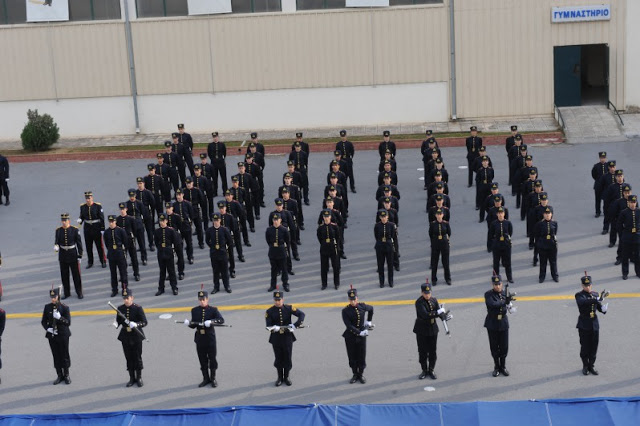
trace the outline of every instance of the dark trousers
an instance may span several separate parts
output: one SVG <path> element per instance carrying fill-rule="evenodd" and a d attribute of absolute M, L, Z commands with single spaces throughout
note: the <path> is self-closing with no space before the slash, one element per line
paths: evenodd
<path fill-rule="evenodd" d="M 608 231 L 611 221 L 610 215 L 608 214 L 609 206 L 608 204 L 604 203 L 603 212 L 604 210 L 603 225 L 603 231 Z M 615 227 L 615 222 L 613 226 Z"/>
<path fill-rule="evenodd" d="M 163 205 L 164 207 L 164 199 L 162 193 L 154 193 L 155 213 L 156 214 L 158 215 L 164 212 Z M 150 212 L 153 218 L 151 219 L 155 221 L 155 218 L 153 210 Z"/>
<path fill-rule="evenodd" d="M 617 227 L 615 226 L 611 226 L 609 233 L 609 241 L 610 245 L 615 245 L 617 241 L 618 236 Z M 616 218 L 612 218 L 611 223 L 617 223 L 617 216 Z"/>
<path fill-rule="evenodd" d="M 284 369 L 288 371 L 292 369 L 292 355 L 293 337 L 289 332 L 285 332 L 282 336 L 272 343 L 275 358 L 273 366 L 277 369 Z"/>
<path fill-rule="evenodd" d="M 4 195 L 6 200 L 8 200 L 10 195 L 10 191 L 7 183 L 5 179 L 1 179 L 0 182 L 0 202 L 1 200 L 2 195 Z"/>
<path fill-rule="evenodd" d="M 220 278 L 222 278 L 223 285 L 225 289 L 229 289 L 229 281 L 228 260 L 227 255 L 223 257 L 210 257 L 211 264 L 213 273 L 213 284 L 215 290 L 219 290 L 220 286 Z"/>
<path fill-rule="evenodd" d="M 210 341 L 205 344 L 196 344 L 196 348 L 201 370 L 203 373 L 208 372 L 208 368 L 213 372 L 218 369 L 218 365 L 216 357 L 217 355 L 217 345 L 215 339 L 212 342 Z"/>
<path fill-rule="evenodd" d="M 135 243 L 135 238 L 129 237 L 128 243 L 127 246 L 127 250 L 130 258 L 133 271 L 134 275 L 139 275 L 139 265 L 138 261 L 136 248 Z"/>
<path fill-rule="evenodd" d="M 345 339 L 346 348 L 350 366 L 354 374 L 362 373 L 366 367 L 366 337 L 355 336 L 347 335 Z"/>
<path fill-rule="evenodd" d="M 178 172 L 177 168 L 173 167 L 169 169 L 169 179 L 170 183 L 173 188 L 174 192 L 178 189 L 179 185 L 179 181 Z"/>
<path fill-rule="evenodd" d="M 578 329 L 579 333 L 580 347 L 580 356 L 583 361 L 583 364 L 587 366 L 593 366 L 595 362 L 599 341 L 599 330 L 592 330 Z"/>
<path fill-rule="evenodd" d="M 235 273 L 235 262 L 233 246 L 229 244 L 227 251 L 229 273 Z"/>
<path fill-rule="evenodd" d="M 122 341 L 122 346 L 126 361 L 126 369 L 131 372 L 143 369 L 142 354 L 142 341 Z"/>
<path fill-rule="evenodd" d="M 145 228 L 142 219 L 136 219 L 136 225 L 134 229 L 134 235 L 137 241 L 140 251 L 142 260 L 145 261 L 147 260 L 147 256 L 145 236 Z"/>
<path fill-rule="evenodd" d="M 185 244 L 186 253 L 188 259 L 193 259 L 193 250 L 192 233 L 191 224 L 183 222 L 181 228 L 180 233 Z"/>
<path fill-rule="evenodd" d="M 213 168 L 212 174 L 213 182 L 212 187 L 214 196 L 217 196 L 218 192 L 218 174 L 221 180 L 221 185 L 223 194 L 228 189 L 227 184 L 226 165 L 224 160 L 217 160 L 212 162 L 212 170 Z"/>
<path fill-rule="evenodd" d="M 305 169 L 304 171 L 300 170 L 302 177 L 302 189 L 304 201 L 307 203 L 309 202 L 309 186 L 308 171 Z"/>
<path fill-rule="evenodd" d="M 1 357 L 0 358 L 0 369 L 2 368 L 2 364 Z M 0 356 L 1 354 L 1 336 L 0 338 Z"/>
<path fill-rule="evenodd" d="M 333 280 L 335 288 L 338 288 L 340 284 L 340 259 L 337 253 L 334 251 L 329 255 L 320 254 L 321 266 L 321 282 L 323 287 L 327 286 L 328 277 L 329 263 L 331 263 L 331 267 L 333 271 Z"/>
<path fill-rule="evenodd" d="M 497 365 L 499 358 L 506 358 L 508 353 L 508 349 L 509 337 L 508 330 L 501 331 L 495 330 L 491 330 L 487 329 L 491 354 Z"/>
<path fill-rule="evenodd" d="M 186 187 L 186 185 L 185 178 L 186 180 L 185 166 L 184 162 L 178 164 L 178 174 L 180 179 L 181 185 L 181 187 Z"/>
<path fill-rule="evenodd" d="M 183 274 L 185 269 L 184 254 L 182 246 L 179 246 L 181 247 L 175 249 L 175 252 L 177 260 L 177 268 L 178 274 Z"/>
<path fill-rule="evenodd" d="M 283 285 L 288 285 L 288 273 L 286 263 L 286 258 L 280 258 L 276 259 L 272 258 L 269 258 L 271 267 L 271 288 L 276 286 L 278 272 L 280 271 Z"/>
<path fill-rule="evenodd" d="M 347 179 L 349 180 L 350 189 L 353 191 L 355 189 L 355 185 L 353 169 L 353 159 L 350 157 L 345 157 L 345 159 L 348 165 L 347 175 Z M 346 187 L 345 185 L 345 189 L 346 191 Z"/>
<path fill-rule="evenodd" d="M 376 248 L 377 270 L 379 277 L 380 283 L 384 285 L 385 273 L 384 266 L 385 268 L 385 261 L 387 265 L 388 281 L 389 285 L 394 283 L 394 270 L 393 268 L 394 254 L 392 249 Z"/>
<path fill-rule="evenodd" d="M 491 192 L 490 187 L 491 183 L 484 183 L 482 180 L 480 183 L 476 183 L 476 199 L 475 201 L 476 205 L 480 210 L 480 219 L 484 221 L 484 214 L 485 216 L 484 207 L 484 202 L 485 200 Z"/>
<path fill-rule="evenodd" d="M 158 262 L 160 271 L 159 276 L 158 290 L 164 291 L 167 272 L 169 275 L 169 279 L 172 289 L 177 289 L 177 282 L 175 268 L 175 262 L 173 254 L 167 257 L 158 255 Z"/>
<path fill-rule="evenodd" d="M 111 253 L 108 258 L 111 277 L 111 287 L 113 291 L 117 291 L 118 287 L 117 273 L 119 270 L 120 276 L 120 280 L 123 288 L 128 282 L 127 264 L 125 255 L 123 251 L 118 250 L 117 252 Z"/>
<path fill-rule="evenodd" d="M 626 276 L 629 274 L 629 262 L 631 258 L 634 265 L 634 271 L 637 276 L 640 277 L 640 258 L 639 254 L 640 244 L 629 242 L 623 242 L 621 241 L 620 245 L 621 249 L 622 263 L 622 274 Z"/>
<path fill-rule="evenodd" d="M 255 228 L 254 210 L 253 203 L 254 202 L 258 202 L 258 201 L 255 197 L 254 199 L 248 198 L 245 202 L 246 215 L 250 228 Z"/>
<path fill-rule="evenodd" d="M 451 280 L 450 270 L 449 265 L 449 255 L 450 251 L 448 246 L 444 247 L 439 247 L 438 245 L 432 244 L 431 249 L 431 277 L 432 283 L 437 282 L 437 273 L 438 265 L 440 257 L 442 258 L 442 263 L 444 271 L 445 281 Z"/>
<path fill-rule="evenodd" d="M 258 191 L 257 195 L 256 193 L 252 193 L 252 203 L 253 213 L 256 218 L 260 215 L 260 210 L 261 204 L 263 201 L 263 190 L 262 188 Z"/>
<path fill-rule="evenodd" d="M 469 187 L 472 186 L 473 182 L 473 176 L 474 172 L 473 168 L 473 164 L 475 160 L 475 157 L 471 158 L 467 157 L 468 167 L 468 185 Z"/>
<path fill-rule="evenodd" d="M 70 281 L 69 277 L 70 271 L 72 276 L 76 293 L 78 295 L 82 294 L 82 284 L 80 272 L 80 264 L 76 261 L 68 262 L 64 262 L 60 261 L 61 280 L 62 280 L 64 295 L 68 297 L 70 294 Z"/>
<path fill-rule="evenodd" d="M 602 191 L 598 189 L 594 189 L 595 199 L 595 213 L 598 215 L 602 214 L 601 213 L 601 205 L 602 197 L 601 199 L 602 193 Z"/>
<path fill-rule="evenodd" d="M 435 366 L 437 358 L 437 333 L 431 336 L 416 334 L 416 338 L 418 347 L 419 357 L 419 362 L 423 369 L 424 370 L 433 370 Z"/>
<path fill-rule="evenodd" d="M 53 356 L 54 366 L 55 369 L 70 368 L 69 343 L 69 336 L 61 336 L 50 336 L 48 339 L 50 348 Z"/>
<path fill-rule="evenodd" d="M 154 226 L 153 213 L 151 213 L 152 209 L 149 208 L 150 214 L 144 218 L 144 226 L 146 231 L 149 244 L 149 248 L 154 246 Z"/>
<path fill-rule="evenodd" d="M 233 238 L 235 250 L 238 256 L 239 257 L 243 257 L 243 250 L 241 240 L 240 232 L 238 232 L 233 234 Z"/>
<path fill-rule="evenodd" d="M 245 245 L 249 243 L 248 231 L 246 218 L 243 217 L 241 220 L 241 218 L 237 218 L 240 232 Z M 241 236 L 238 236 L 238 241 L 240 237 Z"/>
<path fill-rule="evenodd" d="M 105 258 L 104 253 L 102 242 L 102 235 L 99 228 L 89 228 L 85 227 L 84 232 L 86 252 L 88 259 L 88 264 L 93 264 L 94 262 L 93 246 L 95 245 L 98 255 L 99 261 L 101 264 L 105 262 Z"/>
<path fill-rule="evenodd" d="M 189 171 L 191 176 L 194 176 L 194 168 L 193 155 L 191 150 L 185 147 L 185 151 L 184 160 L 186 167 Z"/>
<path fill-rule="evenodd" d="M 500 273 L 500 264 L 504 265 L 506 275 L 508 280 L 512 280 L 511 255 L 511 246 L 507 245 L 503 246 L 496 246 L 492 249 L 493 257 L 493 269 L 497 275 Z"/>
<path fill-rule="evenodd" d="M 193 218 L 193 223 L 195 226 L 196 234 L 198 242 L 199 246 L 200 245 L 204 244 L 204 240 L 203 225 L 201 218 L 200 219 L 198 212 L 197 214 L 196 212 L 196 217 Z M 197 212 L 197 208 L 196 211 Z"/>
<path fill-rule="evenodd" d="M 557 264 L 557 247 L 550 249 L 539 249 L 540 265 L 539 275 L 539 279 L 544 279 L 546 276 L 547 261 L 548 263 L 549 261 L 550 271 L 553 278 L 558 277 Z"/>

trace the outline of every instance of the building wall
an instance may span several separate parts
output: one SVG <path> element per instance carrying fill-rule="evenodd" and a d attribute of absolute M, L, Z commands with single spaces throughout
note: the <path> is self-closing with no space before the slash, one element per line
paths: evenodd
<path fill-rule="evenodd" d="M 640 42 L 640 25 L 637 24 L 640 19 L 640 2 L 636 0 L 627 0 L 626 26 L 627 32 L 626 36 L 628 41 L 626 45 L 625 64 L 625 107 L 631 105 L 640 107 Z M 622 109 L 622 106 L 617 107 Z"/>

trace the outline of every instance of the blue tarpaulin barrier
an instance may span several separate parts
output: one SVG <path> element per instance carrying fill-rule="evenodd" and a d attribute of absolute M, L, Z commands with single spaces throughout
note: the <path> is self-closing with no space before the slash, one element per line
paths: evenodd
<path fill-rule="evenodd" d="M 640 425 L 640 397 L 627 398 L 608 398 L 454 403 L 350 405 L 315 405 L 247 406 L 169 410 L 131 411 L 100 413 L 45 415 L 0 415 L 0 426 L 175 426 L 199 425 L 242 426 L 279 426 L 285 424 L 301 426 L 395 426 L 399 425 L 452 426 L 492 426 L 496 425 L 541 426 L 586 424 L 602 426 L 617 426 Z"/>

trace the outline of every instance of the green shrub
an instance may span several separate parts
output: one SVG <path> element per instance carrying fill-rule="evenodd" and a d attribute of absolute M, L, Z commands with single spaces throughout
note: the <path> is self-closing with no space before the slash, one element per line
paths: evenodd
<path fill-rule="evenodd" d="M 28 121 L 25 125 L 21 134 L 22 145 L 24 150 L 31 151 L 45 151 L 51 148 L 58 140 L 60 136 L 58 127 L 51 116 L 47 114 L 39 115 L 37 110 L 27 110 Z"/>

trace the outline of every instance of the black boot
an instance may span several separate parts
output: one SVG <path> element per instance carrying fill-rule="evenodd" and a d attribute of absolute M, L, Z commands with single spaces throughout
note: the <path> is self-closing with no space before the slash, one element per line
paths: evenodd
<path fill-rule="evenodd" d="M 10 201 L 8 196 L 7 195 L 5 205 L 8 206 L 10 205 Z"/>
<path fill-rule="evenodd" d="M 65 368 L 63 369 L 64 381 L 66 385 L 71 384 L 71 380 L 69 376 L 69 368 Z"/>
<path fill-rule="evenodd" d="M 363 375 L 363 369 L 358 369 L 358 380 L 361 384 L 365 384 L 366 383 L 366 379 Z"/>
<path fill-rule="evenodd" d="M 212 369 L 211 370 L 211 375 L 210 373 L 212 387 L 215 388 L 218 386 L 216 378 L 216 370 Z"/>
<path fill-rule="evenodd" d="M 420 375 L 419 374 L 419 379 L 422 380 L 426 378 L 428 374 L 428 368 L 426 364 L 421 364 L 422 368 L 422 371 Z"/>
<path fill-rule="evenodd" d="M 500 371 L 504 376 L 508 376 L 510 375 L 507 369 L 506 368 L 506 357 L 501 357 L 500 360 Z"/>
<path fill-rule="evenodd" d="M 500 367 L 498 358 L 494 358 L 494 369 L 492 375 L 494 377 L 498 377 L 500 373 Z"/>
<path fill-rule="evenodd" d="M 435 375 L 434 370 L 436 362 L 435 360 L 431 360 L 429 364 L 428 373 L 429 377 L 433 380 L 436 380 L 437 378 L 436 373 Z"/>
<path fill-rule="evenodd" d="M 287 386 L 291 386 L 292 384 L 291 380 L 289 378 L 289 369 L 284 369 L 283 380 L 284 382 Z"/>
<path fill-rule="evenodd" d="M 597 375 L 599 374 L 598 371 L 594 368 L 595 358 L 590 358 L 589 361 L 588 371 L 593 375 Z"/>
<path fill-rule="evenodd" d="M 207 369 L 202 371 L 203 376 L 203 380 L 202 381 L 198 386 L 199 388 L 203 387 L 210 383 L 211 383 L 211 379 L 209 375 L 209 371 Z"/>
<path fill-rule="evenodd" d="M 383 288 L 384 286 L 384 275 L 379 275 L 379 282 L 380 288 Z"/>
<path fill-rule="evenodd" d="M 53 383 L 53 385 L 56 385 L 60 383 L 64 380 L 63 372 L 61 368 L 56 368 L 57 376 L 56 380 Z"/>
<path fill-rule="evenodd" d="M 358 380 L 358 372 L 356 368 L 352 368 L 353 375 L 349 382 L 351 384 L 353 384 L 357 382 Z"/>
<path fill-rule="evenodd" d="M 275 381 L 275 386 L 278 387 L 282 385 L 283 381 L 283 369 L 278 368 L 277 370 L 278 378 L 276 382 Z"/>
<path fill-rule="evenodd" d="M 130 387 L 134 385 L 136 381 L 135 375 L 133 370 L 129 370 L 129 374 L 130 378 L 126 385 L 126 387 Z"/>
<path fill-rule="evenodd" d="M 136 370 L 136 376 L 137 386 L 139 387 L 143 387 L 144 384 L 141 375 L 141 370 Z"/>
<path fill-rule="evenodd" d="M 587 359 L 586 358 L 582 358 L 583 367 L 582 370 L 583 375 L 585 375 L 585 376 L 589 374 L 589 363 Z"/>

